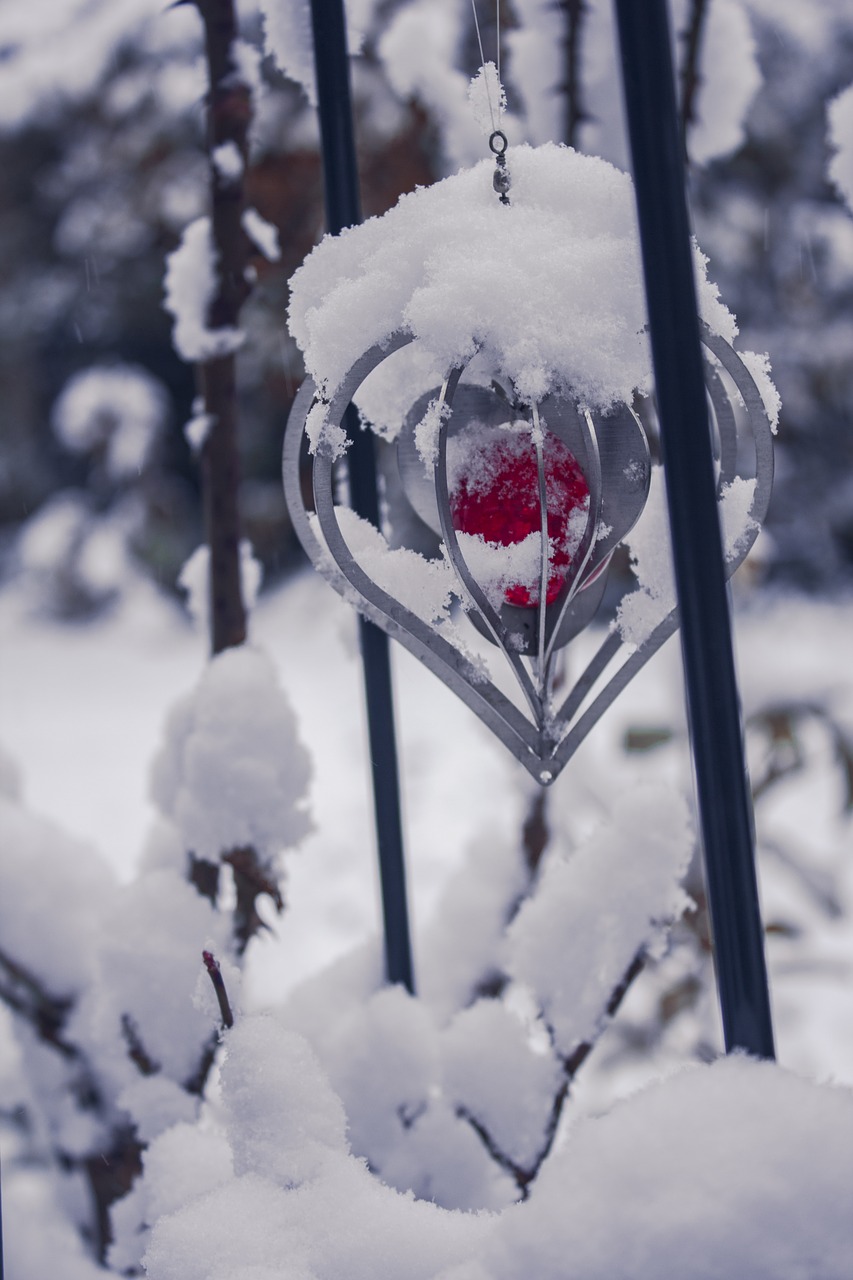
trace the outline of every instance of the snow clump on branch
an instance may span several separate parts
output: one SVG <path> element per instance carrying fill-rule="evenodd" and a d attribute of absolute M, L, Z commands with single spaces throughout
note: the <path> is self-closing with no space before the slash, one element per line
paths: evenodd
<path fill-rule="evenodd" d="M 264 860 L 297 843 L 311 828 L 303 802 L 311 767 L 307 752 L 298 740 L 294 715 L 267 655 L 244 646 L 218 654 L 206 667 L 195 690 L 175 706 L 169 718 L 165 741 L 152 769 L 152 794 L 162 813 L 180 830 L 186 851 L 215 863 L 223 852 L 251 845 Z"/>
<path fill-rule="evenodd" d="M 853 211 L 853 85 L 851 85 L 830 102 L 828 107 L 829 139 L 834 152 L 829 164 L 828 172 L 830 178 L 842 195 L 848 207 Z"/>
<path fill-rule="evenodd" d="M 186 226 L 179 247 L 167 258 L 164 307 L 174 317 L 173 342 L 177 353 L 187 362 L 202 362 L 227 356 L 237 350 L 243 343 L 244 335 L 239 329 L 227 326 L 215 329 L 208 328 L 208 310 L 216 292 L 215 254 L 210 219 L 204 215 Z"/>

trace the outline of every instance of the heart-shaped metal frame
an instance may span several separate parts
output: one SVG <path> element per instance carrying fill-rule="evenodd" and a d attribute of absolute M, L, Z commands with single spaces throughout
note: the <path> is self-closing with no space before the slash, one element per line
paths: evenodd
<path fill-rule="evenodd" d="M 616 544 L 623 539 L 641 512 L 648 486 L 647 448 L 639 421 L 625 406 L 618 422 L 599 432 L 591 415 L 552 397 L 532 408 L 537 427 L 539 412 L 580 458 L 590 489 L 590 512 L 580 550 L 557 600 L 546 608 L 543 588 L 538 609 L 493 608 L 466 566 L 449 515 L 446 456 L 448 421 L 441 422 L 434 476 L 437 515 L 449 558 L 463 587 L 459 594 L 479 616 L 478 629 L 489 632 L 511 666 L 531 713 L 531 719 L 483 674 L 482 668 L 372 580 L 358 564 L 341 531 L 334 502 L 334 456 L 321 431 L 312 467 L 315 512 L 325 545 L 315 535 L 302 494 L 300 468 L 304 431 L 310 410 L 320 400 L 315 383 L 307 377 L 293 405 L 284 439 L 283 476 L 286 500 L 295 531 L 312 562 L 336 590 L 428 667 L 478 715 L 542 786 L 557 777 L 596 722 L 630 680 L 680 624 L 677 607 L 668 613 L 640 646 L 632 651 L 612 629 L 558 708 L 553 707 L 550 671 L 555 650 L 592 620 L 603 592 L 605 566 Z M 750 510 L 751 525 L 725 569 L 729 578 L 750 550 L 769 505 L 773 471 L 771 427 L 756 382 L 731 346 L 703 325 L 701 338 L 706 349 L 706 384 L 716 426 L 719 491 L 737 476 L 738 433 L 735 414 L 720 368 L 734 385 L 754 446 L 756 483 Z M 410 332 L 400 331 L 359 358 L 324 403 L 324 426 L 338 427 L 360 384 L 384 360 L 414 340 Z M 618 503 L 602 478 L 626 472 L 626 460 L 641 463 Z M 440 391 L 441 401 L 451 405 L 465 365 L 451 369 Z M 532 614 L 536 646 L 528 645 L 536 680 L 522 663 L 524 628 L 530 629 Z M 404 430 L 400 448 L 402 476 L 414 466 L 408 432 Z M 621 516 L 604 536 L 596 539 L 597 531 L 607 525 L 614 510 Z M 547 582 L 547 556 L 544 552 L 542 586 Z"/>

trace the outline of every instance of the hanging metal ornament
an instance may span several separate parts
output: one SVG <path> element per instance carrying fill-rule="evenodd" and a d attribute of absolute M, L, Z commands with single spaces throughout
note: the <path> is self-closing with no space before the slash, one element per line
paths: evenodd
<path fill-rule="evenodd" d="M 597 616 L 613 551 L 628 536 L 647 506 L 652 470 L 649 442 L 633 397 L 596 410 L 585 396 L 572 393 L 573 376 L 554 365 L 539 396 L 525 395 L 511 316 L 505 349 L 479 316 L 466 339 L 455 338 L 466 354 L 445 366 L 442 380 L 417 394 L 396 429 L 395 450 L 402 488 L 415 514 L 441 538 L 441 555 L 425 567 L 387 550 L 390 573 L 383 570 L 381 530 L 366 532 L 346 514 L 344 475 L 347 441 L 344 416 L 368 378 L 406 349 L 431 344 L 413 324 L 397 324 L 335 376 L 316 366 L 294 402 L 285 437 L 283 475 L 292 523 L 309 557 L 340 594 L 416 656 L 476 712 L 540 784 L 551 784 L 622 688 L 678 626 L 678 611 L 660 590 L 648 598 L 646 630 L 638 636 L 613 625 L 571 687 L 563 688 L 562 651 Z M 727 341 L 705 324 L 703 332 L 720 497 L 740 481 L 741 518 L 730 538 L 725 573 L 732 574 L 750 550 L 766 512 L 772 480 L 771 423 L 755 378 Z M 424 572 L 449 585 L 474 632 L 491 641 L 516 693 L 501 689 L 479 653 L 459 639 L 466 622 L 411 603 L 406 565 L 415 579 Z M 511 209 L 498 211 L 508 218 L 538 169 L 532 149 L 520 148 Z M 305 433 L 311 438 L 312 514 L 303 494 L 301 466 Z M 471 255 L 493 255 L 495 247 L 474 240 Z M 548 154 L 549 174 L 562 172 L 563 157 Z M 572 166 L 589 160 L 565 149 L 547 148 L 571 158 Z M 505 176 L 505 140 L 493 148 Z M 567 352 L 580 342 L 565 331 Z M 503 179 L 494 188 L 503 197 L 510 185 Z M 643 416 L 652 421 L 654 409 L 647 400 Z"/>

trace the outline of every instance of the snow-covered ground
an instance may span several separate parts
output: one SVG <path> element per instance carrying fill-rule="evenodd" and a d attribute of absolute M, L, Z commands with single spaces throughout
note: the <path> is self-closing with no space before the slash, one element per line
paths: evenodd
<path fill-rule="evenodd" d="M 835 725 L 806 714 L 798 729 L 806 765 L 760 801 L 757 814 L 765 914 L 774 930 L 768 943 L 780 1059 L 811 1074 L 853 1082 L 853 853 L 844 805 L 845 764 L 835 752 L 833 734 L 853 730 L 853 684 L 848 669 L 853 606 L 780 598 L 750 601 L 738 609 L 736 633 L 745 713 L 786 705 L 825 708 Z M 194 685 L 206 659 L 205 643 L 179 608 L 139 582 L 112 613 L 93 624 L 61 625 L 34 614 L 24 591 L 13 584 L 0 597 L 2 746 L 20 765 L 27 804 L 96 846 L 125 879 L 130 878 L 155 814 L 148 795 L 149 770 L 171 705 Z M 288 909 L 250 958 L 251 989 L 256 1003 L 278 1002 L 296 983 L 378 930 L 378 893 L 357 641 L 352 614 L 317 576 L 307 571 L 261 598 L 252 618 L 252 640 L 272 655 L 314 763 L 310 805 L 315 829 L 288 859 Z M 526 774 L 460 702 L 397 645 L 393 649 L 410 898 L 417 949 L 446 881 L 484 832 L 519 832 L 534 792 Z M 662 776 L 689 792 L 689 763 L 683 740 L 678 644 L 674 639 L 642 672 L 596 729 L 552 790 L 552 808 L 578 817 L 582 830 L 611 809 L 618 789 L 635 777 Z M 674 728 L 677 745 L 628 756 L 621 746 L 629 729 Z M 763 744 L 750 736 L 753 778 L 761 773 Z"/>
<path fill-rule="evenodd" d="M 806 1080 L 751 1063 L 719 1064 L 658 1088 L 654 1082 L 721 1046 L 708 963 L 683 936 L 640 977 L 572 1088 L 567 1130 L 523 1212 L 473 1217 L 395 1195 L 394 1186 L 449 1205 L 501 1208 L 515 1188 L 488 1163 L 435 1089 L 469 1089 L 483 1107 L 514 1061 L 510 1006 L 487 999 L 451 1019 L 456 967 L 479 945 L 480 919 L 520 840 L 535 788 L 526 773 L 468 710 L 400 648 L 393 646 L 415 961 L 425 1002 L 409 1002 L 400 990 L 371 995 L 371 939 L 378 931 L 378 896 L 356 634 L 352 613 L 317 575 L 307 571 L 259 599 L 250 638 L 272 657 L 313 761 L 312 832 L 287 858 L 286 910 L 250 951 L 237 1034 L 229 1039 L 214 1127 L 180 1124 L 153 1138 L 143 1180 L 118 1216 L 122 1257 L 132 1260 L 137 1221 L 158 1216 L 145 1265 L 155 1279 L 271 1275 L 297 1240 L 308 1240 L 303 1277 L 378 1275 L 448 1280 L 514 1279 L 528 1270 L 562 1279 L 566 1249 L 584 1258 L 583 1276 L 614 1274 L 624 1262 L 617 1241 L 704 1280 L 703 1239 L 711 1265 L 791 1277 L 816 1248 L 827 1276 L 842 1278 L 847 1236 L 836 1188 L 846 1179 L 849 1092 L 817 1088 L 807 1081 L 853 1083 L 853 863 L 846 803 L 853 704 L 847 657 L 853 606 L 752 595 L 737 603 L 737 639 L 753 779 L 759 786 L 769 766 L 800 765 L 759 799 L 756 822 L 779 1061 Z M 196 685 L 207 661 L 204 641 L 181 610 L 138 581 L 109 616 L 85 626 L 59 625 L 35 614 L 23 581 L 0 594 L 2 748 L 18 762 L 26 804 L 95 845 L 128 882 L 155 816 L 147 780 L 170 708 Z M 509 934 L 509 970 L 534 985 L 556 1027 L 579 1006 L 540 964 L 553 894 L 596 892 L 614 855 L 639 889 L 646 882 L 641 861 L 655 846 L 636 822 L 656 824 L 658 847 L 677 826 L 678 792 L 691 792 L 678 645 L 672 641 L 657 654 L 597 727 L 549 792 L 547 818 L 560 854 Z M 17 1170 L 6 1187 L 19 1218 L 7 1241 L 29 1280 L 39 1274 L 41 1250 L 71 1249 L 70 1237 L 38 1236 L 37 1221 L 61 1228 L 33 1176 Z M 617 881 L 574 922 L 573 989 L 584 996 L 583 958 L 606 938 L 609 912 L 624 925 L 630 911 Z M 516 1066 L 536 1088 L 527 1102 L 502 1092 L 490 1125 L 518 1123 L 521 1143 L 531 1141 L 519 1108 L 548 1097 L 548 1062 L 525 1049 Z M 385 1118 L 423 1089 L 430 1116 L 383 1137 Z M 348 1153 L 342 1098 L 354 1153 L 378 1155 L 386 1187 Z M 661 1011 L 698 976 L 705 987 L 671 1017 Z M 791 1228 L 759 1267 L 779 1213 Z M 816 1148 L 827 1154 L 823 1182 L 803 1168 L 817 1169 Z M 436 1192 L 417 1182 L 420 1167 L 434 1170 Z M 738 1207 L 742 1227 L 729 1238 L 723 1224 Z M 653 1086 L 622 1108 L 612 1104 L 642 1085 Z M 600 963 L 625 965 L 607 942 Z M 284 1191 L 295 1179 L 307 1189 L 294 1200 Z M 94 1280 L 82 1256 L 74 1280 Z M 603 820 L 622 836 L 594 835 Z M 455 905 L 441 896 L 461 885 Z M 629 751 L 645 738 L 661 745 Z M 778 1181 L 764 1179 L 769 1158 Z"/>

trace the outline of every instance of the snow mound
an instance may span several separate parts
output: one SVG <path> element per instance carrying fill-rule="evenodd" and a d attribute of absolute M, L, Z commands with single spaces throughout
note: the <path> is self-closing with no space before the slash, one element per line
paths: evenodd
<path fill-rule="evenodd" d="M 650 1280 L 666 1276 L 687 1280 L 727 1280 L 738 1275 L 755 1280 L 790 1280 L 806 1276 L 837 1280 L 849 1276 L 853 1236 L 853 1216 L 849 1211 L 849 1190 L 853 1173 L 853 1092 L 803 1080 L 770 1063 L 733 1055 L 708 1067 L 691 1068 L 630 1098 L 603 1117 L 581 1121 L 542 1176 L 530 1201 L 503 1219 L 486 1250 L 484 1278 L 510 1280 L 533 1274 L 540 1280 L 565 1280 L 569 1274 L 593 1280 L 622 1276 Z"/>
<path fill-rule="evenodd" d="M 343 1147 L 338 1109 L 313 1055 L 266 1018 L 247 1021 L 240 1036 L 229 1040 L 222 1089 L 231 1142 L 241 1129 L 239 1169 L 229 1176 L 227 1153 L 222 1149 L 214 1183 L 201 1178 L 180 1204 L 170 1168 L 190 1165 L 198 1144 L 193 1128 L 182 1124 L 157 1141 L 171 1147 L 168 1167 L 146 1157 L 147 1201 L 166 1210 L 155 1224 L 144 1262 L 149 1280 L 240 1280 L 245 1276 L 287 1276 L 305 1280 L 377 1280 L 505 1280 L 631 1277 L 635 1280 L 727 1280 L 735 1275 L 757 1280 L 841 1280 L 849 1275 L 853 1228 L 848 1202 L 853 1166 L 853 1091 L 807 1082 L 770 1063 L 735 1056 L 684 1071 L 625 1100 L 604 1117 L 580 1121 L 544 1170 L 527 1201 L 497 1214 L 451 1212 L 386 1187 Z M 285 1150 L 300 1131 L 303 1144 L 313 1144 L 313 1160 L 297 1175 L 276 1154 L 279 1136 Z"/>

